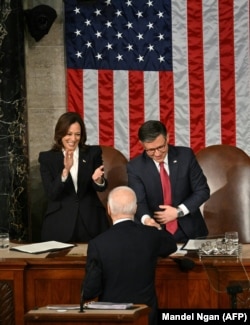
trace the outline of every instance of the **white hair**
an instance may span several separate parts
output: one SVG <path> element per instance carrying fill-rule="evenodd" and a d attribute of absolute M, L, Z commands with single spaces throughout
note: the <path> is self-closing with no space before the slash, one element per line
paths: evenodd
<path fill-rule="evenodd" d="M 135 214 L 137 206 L 137 201 L 135 192 L 129 187 L 127 186 L 121 186 L 114 188 L 109 194 L 108 199 L 108 203 L 111 215 L 126 215 L 131 216 Z"/>

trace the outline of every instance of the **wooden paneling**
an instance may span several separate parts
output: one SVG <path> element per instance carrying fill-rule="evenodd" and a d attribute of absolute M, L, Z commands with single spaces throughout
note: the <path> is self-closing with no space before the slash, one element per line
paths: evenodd
<path fill-rule="evenodd" d="M 80 294 L 86 260 L 86 256 L 64 256 L 61 251 L 58 256 L 49 257 L 47 256 L 42 258 L 36 257 L 12 258 L 0 259 L 0 281 L 7 282 L 13 293 L 14 309 L 14 314 L 16 325 L 24 325 L 24 314 L 31 310 L 50 304 L 80 304 Z M 196 257 L 191 256 L 195 264 L 194 268 L 188 271 L 182 271 L 174 261 L 168 258 L 159 260 L 156 271 L 156 288 L 158 299 L 160 309 L 164 309 L 179 308 L 184 309 L 192 308 L 231 308 L 231 302 L 230 297 L 225 290 L 229 284 L 233 284 L 239 279 L 245 285 L 249 286 L 248 275 L 250 272 L 250 259 L 243 259 L 244 269 L 240 261 L 230 263 L 227 259 L 224 261 L 219 261 L 215 258 L 210 259 L 210 263 L 203 263 Z M 238 295 L 245 303 L 250 296 L 248 287 L 243 293 Z M 240 308 L 248 308 L 241 304 Z M 0 310 L 4 307 L 0 305 Z"/>

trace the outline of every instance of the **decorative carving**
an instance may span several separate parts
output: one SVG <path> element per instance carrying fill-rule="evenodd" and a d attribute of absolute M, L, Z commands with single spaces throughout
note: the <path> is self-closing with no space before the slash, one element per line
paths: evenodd
<path fill-rule="evenodd" d="M 14 306 L 14 299 L 13 290 L 9 283 L 5 281 L 0 281 L 0 324 L 3 325 L 15 325 Z"/>

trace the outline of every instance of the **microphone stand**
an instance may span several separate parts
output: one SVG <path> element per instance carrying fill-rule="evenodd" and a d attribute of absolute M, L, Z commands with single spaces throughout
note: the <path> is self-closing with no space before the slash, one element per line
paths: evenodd
<path fill-rule="evenodd" d="M 83 313 L 84 311 L 84 306 L 83 308 L 84 304 L 84 295 L 83 288 L 83 284 L 82 282 L 82 286 L 80 298 L 80 311 L 78 312 Z"/>

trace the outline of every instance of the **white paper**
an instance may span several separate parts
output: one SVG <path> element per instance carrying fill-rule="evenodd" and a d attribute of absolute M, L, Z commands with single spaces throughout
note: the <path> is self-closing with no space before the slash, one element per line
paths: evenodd
<path fill-rule="evenodd" d="M 210 241 L 214 241 L 214 239 L 190 239 L 185 245 L 183 248 L 185 250 L 199 250 L 200 246 L 201 248 L 202 243 L 204 243 Z"/>
<path fill-rule="evenodd" d="M 68 244 L 56 241 L 46 241 L 48 242 L 43 242 L 39 243 L 31 244 L 24 245 L 11 247 L 10 250 L 16 250 L 22 252 L 34 254 L 52 251 L 64 249 L 76 246 L 73 244 Z"/>
<path fill-rule="evenodd" d="M 185 245 L 181 244 L 177 244 L 177 248 L 176 252 L 172 253 L 171 256 L 177 255 L 181 255 L 183 256 L 187 254 L 187 250 L 186 250 L 182 247 Z"/>
<path fill-rule="evenodd" d="M 85 308 L 90 309 L 119 309 L 123 310 L 124 309 L 128 309 L 132 307 L 133 305 L 133 303 L 122 303 L 104 302 L 96 301 L 98 302 L 93 301 L 95 302 L 91 302 L 84 305 Z"/>

